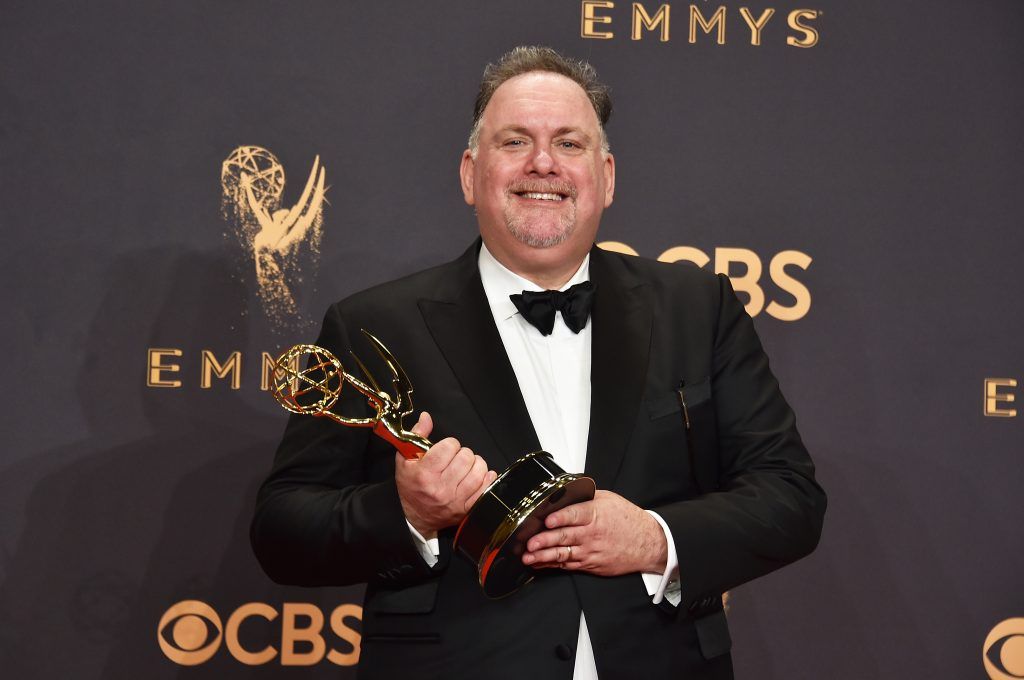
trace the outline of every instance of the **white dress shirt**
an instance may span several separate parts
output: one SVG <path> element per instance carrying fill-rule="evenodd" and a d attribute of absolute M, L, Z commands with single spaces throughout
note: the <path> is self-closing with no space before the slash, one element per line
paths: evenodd
<path fill-rule="evenodd" d="M 576 335 L 569 329 L 557 313 L 552 334 L 544 336 L 520 315 L 508 296 L 526 291 L 544 290 L 507 269 L 482 244 L 478 261 L 483 286 L 496 326 L 517 379 L 526 406 L 542 449 L 552 454 L 556 463 L 567 472 L 584 473 L 591 406 L 591 370 L 592 320 Z M 673 539 L 665 521 L 655 513 L 649 511 L 663 529 L 668 546 L 668 559 L 664 573 L 642 573 L 642 583 L 655 605 L 664 598 L 674 605 L 679 603 L 678 562 Z M 598 680 L 597 672 L 584 612 L 581 612 L 579 633 L 575 657 L 574 680 Z M 409 525 L 427 564 L 435 564 L 438 552 L 437 539 L 426 540 Z M 589 254 L 576 273 L 561 289 L 589 280 Z"/>

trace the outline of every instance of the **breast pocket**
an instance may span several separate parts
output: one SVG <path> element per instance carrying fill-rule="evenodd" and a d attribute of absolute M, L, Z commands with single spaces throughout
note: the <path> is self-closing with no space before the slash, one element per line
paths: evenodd
<path fill-rule="evenodd" d="M 670 417 L 678 418 L 683 425 L 693 480 L 700 493 L 708 493 L 718 488 L 719 474 L 719 452 L 717 427 L 710 375 L 696 381 L 683 383 L 671 392 L 646 401 L 647 411 L 652 421 Z"/>
<path fill-rule="evenodd" d="M 704 405 L 711 400 L 711 382 L 709 376 L 693 383 L 685 383 L 682 387 L 661 395 L 646 400 L 646 406 L 650 419 L 653 420 L 681 413 L 684 400 L 689 411 Z M 683 390 L 682 399 L 678 390 Z"/>

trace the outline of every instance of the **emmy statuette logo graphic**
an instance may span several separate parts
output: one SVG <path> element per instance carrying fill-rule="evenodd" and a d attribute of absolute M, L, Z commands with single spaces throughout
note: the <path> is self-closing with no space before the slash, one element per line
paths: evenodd
<path fill-rule="evenodd" d="M 319 262 L 326 188 L 326 172 L 318 155 L 314 160 L 303 190 L 297 202 L 290 207 L 282 205 L 286 179 L 284 167 L 273 153 L 259 146 L 239 146 L 223 161 L 221 170 L 222 214 L 240 244 L 250 257 L 247 274 L 255 276 L 260 303 L 273 329 L 278 332 L 291 330 L 302 321 L 296 298 L 298 290 L 315 271 Z"/>

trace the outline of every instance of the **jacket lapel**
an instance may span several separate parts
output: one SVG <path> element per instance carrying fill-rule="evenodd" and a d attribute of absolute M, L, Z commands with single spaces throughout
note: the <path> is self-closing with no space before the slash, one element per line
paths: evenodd
<path fill-rule="evenodd" d="M 524 454 L 540 449 L 539 441 L 532 424 L 516 378 L 495 325 L 481 282 L 477 261 L 480 243 L 479 239 L 453 264 L 451 276 L 435 298 L 418 300 L 420 311 L 431 334 L 497 447 L 496 453 L 504 457 L 506 467 Z"/>
<path fill-rule="evenodd" d="M 617 257 L 606 253 L 595 246 L 591 251 L 591 278 L 597 286 L 591 316 L 593 323 L 591 383 L 592 387 L 590 428 L 585 473 L 594 479 L 598 488 L 608 489 L 612 487 L 625 454 L 643 396 L 649 358 L 652 324 L 652 308 L 650 295 L 645 284 L 638 281 Z"/>

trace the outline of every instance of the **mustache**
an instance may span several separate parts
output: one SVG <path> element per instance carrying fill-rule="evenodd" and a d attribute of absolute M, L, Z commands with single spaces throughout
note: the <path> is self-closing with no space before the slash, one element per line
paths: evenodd
<path fill-rule="evenodd" d="M 562 195 L 574 200 L 578 197 L 578 190 L 574 184 L 565 180 L 556 179 L 548 180 L 522 179 L 511 182 L 507 188 L 507 192 L 518 194 L 530 192 L 531 193 L 554 193 Z"/>

